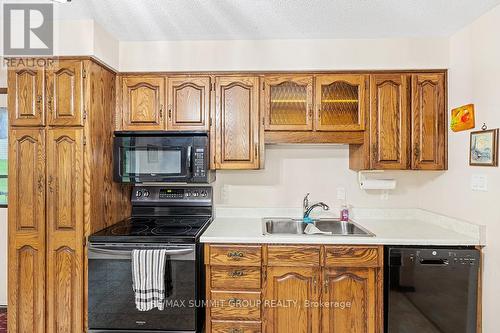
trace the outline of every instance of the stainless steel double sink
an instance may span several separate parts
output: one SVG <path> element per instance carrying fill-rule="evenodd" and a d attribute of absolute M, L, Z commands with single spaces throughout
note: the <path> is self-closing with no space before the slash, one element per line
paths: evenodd
<path fill-rule="evenodd" d="M 332 219 L 327 218 L 323 219 L 312 220 L 310 223 L 314 224 L 320 231 L 331 233 L 331 236 L 346 236 L 369 237 L 375 236 L 374 234 L 352 221 L 341 221 L 338 219 Z M 280 234 L 297 235 L 306 234 L 305 231 L 307 224 L 303 219 L 285 218 L 262 218 L 263 234 L 266 235 L 273 235 Z"/>

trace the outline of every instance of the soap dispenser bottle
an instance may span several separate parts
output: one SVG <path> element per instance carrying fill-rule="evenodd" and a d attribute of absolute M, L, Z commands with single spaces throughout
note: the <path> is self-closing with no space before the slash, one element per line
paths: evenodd
<path fill-rule="evenodd" d="M 344 199 L 344 201 L 340 208 L 340 221 L 345 221 L 345 222 L 349 221 L 349 209 L 347 204 Z"/>

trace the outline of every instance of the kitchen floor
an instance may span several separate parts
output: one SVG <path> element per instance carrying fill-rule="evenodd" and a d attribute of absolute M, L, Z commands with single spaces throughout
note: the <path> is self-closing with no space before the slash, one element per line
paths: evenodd
<path fill-rule="evenodd" d="M 7 309 L 5 308 L 0 308 L 0 333 L 6 333 L 7 331 Z"/>

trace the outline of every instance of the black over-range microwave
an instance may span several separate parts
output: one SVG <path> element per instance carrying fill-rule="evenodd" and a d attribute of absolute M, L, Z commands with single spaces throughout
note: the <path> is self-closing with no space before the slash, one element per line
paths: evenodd
<path fill-rule="evenodd" d="M 138 131 L 116 131 L 114 138 L 114 181 L 124 183 L 148 183 L 152 182 L 171 183 L 211 183 L 215 178 L 215 173 L 209 169 L 209 141 L 207 132 L 182 132 Z"/>

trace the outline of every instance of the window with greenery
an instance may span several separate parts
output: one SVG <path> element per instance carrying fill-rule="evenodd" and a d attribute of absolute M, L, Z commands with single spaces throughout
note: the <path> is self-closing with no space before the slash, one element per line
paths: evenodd
<path fill-rule="evenodd" d="M 3 107 L 0 107 L 0 205 L 7 205 L 8 191 L 8 165 L 7 161 L 8 155 L 8 115 L 7 108 Z"/>

